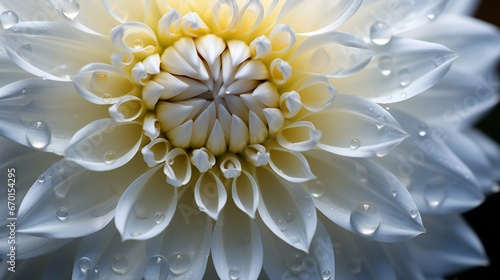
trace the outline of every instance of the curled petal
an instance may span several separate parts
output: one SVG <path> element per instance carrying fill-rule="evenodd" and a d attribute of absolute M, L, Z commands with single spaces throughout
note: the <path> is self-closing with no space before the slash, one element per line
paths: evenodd
<path fill-rule="evenodd" d="M 285 53 L 291 49 L 295 45 L 296 39 L 294 31 L 288 25 L 278 24 L 272 30 L 269 36 L 269 40 L 271 44 L 273 54 L 274 53 Z"/>
<path fill-rule="evenodd" d="M 208 33 L 209 32 L 209 28 L 208 27 L 199 16 L 196 12 L 190 12 L 183 16 L 181 25 L 182 29 L 186 35 L 193 37 L 197 37 Z"/>
<path fill-rule="evenodd" d="M 207 171 L 211 168 L 213 167 L 216 162 L 215 156 L 206 149 L 207 148 L 201 147 L 203 148 L 193 150 L 192 152 L 191 161 L 193 165 L 197 168 L 200 173 L 203 173 Z"/>
<path fill-rule="evenodd" d="M 150 138 L 150 140 L 154 140 L 155 139 L 160 135 L 159 122 L 155 114 L 148 113 L 145 117 L 143 122 L 143 126 L 144 134 Z"/>
<path fill-rule="evenodd" d="M 318 179 L 303 184 L 313 197 L 316 207 L 326 216 L 336 224 L 350 231 L 369 239 L 386 242 L 395 242 L 409 239 L 423 232 L 422 220 L 418 212 L 417 207 L 410 194 L 403 185 L 392 173 L 370 160 L 345 158 L 333 155 L 326 155 L 317 149 L 306 153 L 308 160 Z"/>
<path fill-rule="evenodd" d="M 275 133 L 279 131 L 282 127 L 284 124 L 285 118 L 283 115 L 282 111 L 276 108 L 266 108 L 262 111 L 268 124 L 270 134 L 271 133 Z M 285 101 L 285 105 L 287 105 Z"/>
<path fill-rule="evenodd" d="M 233 200 L 237 207 L 251 218 L 255 218 L 255 213 L 259 204 L 259 200 L 260 196 L 258 187 L 257 183 L 252 175 L 246 171 L 242 170 L 242 175 L 235 178 L 232 183 L 232 189 L 231 189 Z"/>
<path fill-rule="evenodd" d="M 155 33 L 151 29 L 151 28 L 143 23 L 137 22 L 126 22 L 114 28 L 111 33 L 110 36 L 111 41 L 117 50 L 133 53 L 150 54 L 154 53 L 159 46 Z"/>
<path fill-rule="evenodd" d="M 113 104 L 117 102 L 121 96 L 134 95 L 137 89 L 127 76 L 126 74 L 107 64 L 93 63 L 85 66 L 72 78 L 74 83 L 75 87 L 83 98 L 95 104 Z"/>
<path fill-rule="evenodd" d="M 250 48 L 251 54 L 254 59 L 264 58 L 271 54 L 272 50 L 271 42 L 270 41 L 266 36 L 263 35 L 253 40 L 250 44 Z"/>
<path fill-rule="evenodd" d="M 111 116 L 115 121 L 120 122 L 130 122 L 136 120 L 143 112 L 145 107 L 143 102 L 140 98 L 133 96 L 124 96 L 119 99 L 118 102 L 109 108 L 109 112 Z"/>
<path fill-rule="evenodd" d="M 165 161 L 167 155 L 171 148 L 171 144 L 167 140 L 163 138 L 156 138 L 146 145 L 141 149 L 141 153 L 143 154 L 143 158 L 148 167 L 153 167 Z"/>
<path fill-rule="evenodd" d="M 247 160 L 255 166 L 257 167 L 266 165 L 269 161 L 270 159 L 270 155 L 269 153 L 264 146 L 257 144 L 252 144 L 247 147 L 244 151 L 244 155 Z"/>
<path fill-rule="evenodd" d="M 336 90 L 325 76 L 316 75 L 306 80 L 300 81 L 292 88 L 295 88 L 300 96 L 300 100 L 303 107 L 309 111 L 314 112 L 318 112 L 322 110 L 328 106 L 334 99 L 336 95 Z"/>
<path fill-rule="evenodd" d="M 260 188 L 261 196 L 258 208 L 259 214 L 266 226 L 278 237 L 290 245 L 301 251 L 308 252 L 316 227 L 316 210 L 313 202 L 310 196 L 304 188 L 300 185 L 288 182 L 279 177 L 273 172 L 266 168 L 257 168 L 256 177 Z"/>
<path fill-rule="evenodd" d="M 247 0 L 243 5 L 240 12 L 239 17 L 239 32 L 243 32 L 244 34 L 248 34 L 257 28 L 262 21 L 264 17 L 264 6 L 260 0 Z"/>
<path fill-rule="evenodd" d="M 409 136 L 402 129 L 396 120 L 385 110 L 378 105 L 363 98 L 339 94 L 331 105 L 320 112 L 306 115 L 301 117 L 300 120 L 312 122 L 316 129 L 322 132 L 322 137 L 317 147 L 336 154 L 354 157 L 358 157 L 383 156 Z M 336 120 L 334 123 L 330 120 Z"/>
<path fill-rule="evenodd" d="M 319 142 L 321 138 L 321 131 L 315 129 L 314 125 L 312 123 L 303 121 L 299 121 L 291 124 L 285 127 L 277 134 L 276 138 L 279 144 L 283 147 L 292 151 L 306 151 L 311 149 L 315 147 Z"/>
<path fill-rule="evenodd" d="M 291 77 L 292 73 L 292 68 L 289 63 L 279 58 L 273 60 L 270 66 L 270 71 L 272 79 L 273 80 L 275 84 L 283 84 L 287 82 Z"/>
<path fill-rule="evenodd" d="M 300 182 L 304 182 L 315 178 L 314 174 L 312 173 L 306 158 L 304 157 L 302 153 L 281 148 L 269 148 L 270 159 L 269 163 L 274 172 L 288 181 L 297 183 Z"/>
<path fill-rule="evenodd" d="M 198 179 L 195 185 L 195 200 L 200 210 L 204 212 L 213 219 L 217 220 L 218 216 L 226 203 L 227 199 L 227 194 L 224 186 L 220 179 L 213 173 L 209 171 L 202 174 Z"/>
<path fill-rule="evenodd" d="M 191 168 L 191 163 L 188 155 L 184 149 L 180 148 L 175 148 L 168 152 L 165 159 L 166 163 L 164 168 L 164 172 L 167 177 L 167 182 L 175 187 L 179 187 L 185 185 L 190 181 L 192 173 Z"/>
<path fill-rule="evenodd" d="M 361 0 L 338 0 L 334 1 L 328 0 L 303 0 L 295 1 L 289 0 L 282 6 L 277 22 L 289 24 L 299 35 L 308 36 L 325 33 L 336 28 L 349 19 L 356 11 L 360 6 L 363 1 Z"/>
<path fill-rule="evenodd" d="M 329 77 L 343 77 L 348 76 L 364 68 L 370 61 L 372 57 L 372 51 L 370 51 L 367 44 L 362 39 L 350 34 L 337 32 L 331 32 L 310 37 L 301 44 L 295 52 L 290 62 L 293 69 L 307 73 L 314 74 L 325 75 Z"/>
<path fill-rule="evenodd" d="M 281 110 L 282 110 L 284 117 L 288 118 L 288 119 L 292 118 L 297 115 L 302 107 L 301 97 L 297 92 L 293 91 L 289 92 L 287 92 L 283 93 L 280 97 L 280 102 L 279 100 Z"/>
<path fill-rule="evenodd" d="M 240 161 L 237 157 L 233 156 L 226 156 L 222 161 L 221 159 L 220 168 L 225 178 L 229 179 L 233 178 L 237 178 L 241 174 L 242 170 L 242 166 Z"/>
<path fill-rule="evenodd" d="M 239 18 L 239 14 L 238 5 L 235 0 L 218 0 L 214 5 L 212 11 L 213 19 L 219 30 L 223 32 L 233 29 L 238 23 Z"/>
<path fill-rule="evenodd" d="M 92 122 L 78 131 L 73 137 L 64 153 L 66 158 L 75 162 L 90 170 L 100 171 L 111 170 L 120 167 L 132 159 L 137 152 L 140 146 L 142 138 L 142 125 L 138 123 L 118 123 L 110 119 L 103 119 Z"/>
<path fill-rule="evenodd" d="M 234 279 L 231 274 L 236 274 L 243 279 L 257 279 L 261 271 L 263 259 L 263 253 L 262 242 L 259 230 L 254 221 L 236 208 L 231 202 L 225 208 L 215 226 L 213 235 L 212 246 L 212 257 L 217 273 L 222 280 L 227 280 Z"/>
<path fill-rule="evenodd" d="M 115 223 L 117 228 L 121 235 L 123 241 L 131 239 L 136 240 L 146 240 L 157 235 L 167 227 L 173 217 L 177 204 L 177 188 L 168 185 L 165 181 L 165 176 L 161 170 L 161 166 L 158 166 L 145 173 L 136 179 L 127 189 L 121 197 L 116 208 Z"/>
<path fill-rule="evenodd" d="M 157 38 L 164 44 L 168 43 L 172 43 L 176 39 L 181 36 L 180 29 L 181 17 L 178 11 L 174 9 L 169 11 L 164 14 L 162 18 L 158 21 L 157 32 L 159 37 Z"/>

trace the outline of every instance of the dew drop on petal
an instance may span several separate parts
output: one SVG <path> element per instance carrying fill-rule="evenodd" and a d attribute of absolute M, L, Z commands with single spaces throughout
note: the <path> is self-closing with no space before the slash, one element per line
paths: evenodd
<path fill-rule="evenodd" d="M 0 26 L 5 30 L 10 28 L 18 23 L 19 23 L 19 19 L 16 13 L 8 10 L 9 11 L 4 11 L 0 16 Z"/>
<path fill-rule="evenodd" d="M 379 212 L 376 207 L 371 204 L 372 203 L 364 202 L 358 205 L 350 214 L 350 222 L 353 229 L 360 233 L 364 235 L 373 235 L 380 225 L 381 220 Z"/>
<path fill-rule="evenodd" d="M 116 159 L 116 155 L 114 151 L 109 151 L 104 154 L 104 160 L 106 164 L 112 164 L 114 163 Z"/>
<path fill-rule="evenodd" d="M 406 69 L 401 69 L 398 74 L 399 78 L 399 81 L 401 86 L 404 87 L 408 86 L 412 81 L 412 77 L 411 73 L 408 69 L 404 68 Z"/>
<path fill-rule="evenodd" d="M 322 181 L 318 180 L 313 180 L 306 183 L 306 187 L 309 192 L 313 197 L 317 198 L 321 197 L 324 193 L 326 188 L 325 189 L 325 185 Z"/>
<path fill-rule="evenodd" d="M 393 60 L 391 56 L 381 56 L 378 61 L 378 67 L 381 74 L 385 76 L 389 76 L 392 72 L 393 64 Z"/>
<path fill-rule="evenodd" d="M 426 136 L 428 132 L 428 128 L 426 124 L 420 124 L 418 127 L 418 135 L 422 137 Z"/>
<path fill-rule="evenodd" d="M 78 264 L 79 269 L 83 272 L 86 272 L 91 268 L 92 264 L 92 263 L 90 259 L 86 257 L 83 257 L 79 259 Z"/>
<path fill-rule="evenodd" d="M 112 97 L 112 95 L 108 93 L 107 93 L 103 95 L 102 94 L 102 99 L 104 103 L 108 104 L 111 103 Z"/>
<path fill-rule="evenodd" d="M 181 253 L 177 253 L 169 257 L 168 262 L 170 266 L 170 271 L 175 274 L 178 275 L 182 274 L 188 270 L 191 265 L 190 257 L 185 254 Z"/>
<path fill-rule="evenodd" d="M 144 48 L 144 41 L 141 39 L 137 39 L 135 40 L 134 40 L 133 44 L 133 48 L 137 50 L 140 50 Z"/>
<path fill-rule="evenodd" d="M 361 144 L 360 140 L 356 138 L 355 138 L 351 140 L 350 145 L 351 150 L 358 150 L 356 149 L 360 148 Z"/>
<path fill-rule="evenodd" d="M 388 102 L 387 104 L 384 104 L 384 108 L 387 110 L 390 110 L 391 106 Z"/>
<path fill-rule="evenodd" d="M 103 90 L 108 86 L 110 78 L 109 74 L 105 72 L 101 72 L 97 71 L 95 72 L 94 72 L 91 79 L 90 86 L 93 91 L 97 93 L 103 93 Z"/>
<path fill-rule="evenodd" d="M 294 254 L 286 259 L 285 262 L 286 265 L 292 272 L 297 273 L 302 272 L 304 269 L 304 257 L 300 254 Z"/>
<path fill-rule="evenodd" d="M 284 216 L 286 222 L 289 223 L 293 221 L 294 221 L 295 217 L 294 213 L 293 213 L 289 211 L 290 212 L 286 212 Z"/>
<path fill-rule="evenodd" d="M 439 206 L 446 198 L 448 194 L 448 189 L 445 182 L 443 177 L 437 177 L 429 180 L 426 185 L 424 194 L 424 198 L 427 203 L 429 206 L 434 208 Z"/>
<path fill-rule="evenodd" d="M 33 121 L 29 126 L 26 132 L 26 138 L 29 144 L 34 148 L 38 149 L 42 149 L 46 147 L 50 142 L 51 138 L 51 131 L 49 127 L 45 122 L 41 121 Z"/>
<path fill-rule="evenodd" d="M 410 211 L 410 215 L 412 219 L 416 219 L 417 218 L 419 213 L 417 209 L 415 208 Z"/>
<path fill-rule="evenodd" d="M 38 181 L 40 183 L 44 183 L 45 181 L 45 177 L 43 174 L 39 176 Z"/>
<path fill-rule="evenodd" d="M 371 27 L 369 33 L 370 38 L 372 42 L 378 45 L 384 45 L 388 43 L 392 38 L 392 32 L 390 26 L 382 22 L 375 22 Z"/>
<path fill-rule="evenodd" d="M 325 280 L 330 280 L 332 275 L 331 271 L 327 270 L 326 270 L 324 271 L 323 271 L 322 275 L 322 279 Z"/>
<path fill-rule="evenodd" d="M 150 258 L 147 263 L 145 269 L 144 275 L 144 279 L 147 280 L 166 279 L 169 273 L 170 269 L 167 261 L 163 256 L 159 255 Z"/>
<path fill-rule="evenodd" d="M 121 255 L 117 255 L 113 257 L 111 261 L 111 267 L 113 271 L 117 274 L 122 275 L 126 274 L 128 269 L 128 262 L 127 258 Z"/>
<path fill-rule="evenodd" d="M 276 225 L 277 225 L 279 230 L 282 231 L 286 231 L 287 229 L 287 223 L 282 219 L 277 219 L 276 221 Z"/>
<path fill-rule="evenodd" d="M 164 213 L 163 213 L 159 211 L 154 214 L 154 220 L 156 224 L 160 224 L 163 220 L 165 217 Z"/>
<path fill-rule="evenodd" d="M 427 14 L 427 18 L 430 20 L 434 20 L 436 18 L 436 14 L 434 10 L 430 10 Z"/>
<path fill-rule="evenodd" d="M 300 238 L 294 235 L 290 235 L 292 236 L 289 236 L 289 241 L 294 244 L 300 242 Z"/>
<path fill-rule="evenodd" d="M 61 9 L 63 14 L 67 17 L 71 19 L 75 19 L 78 15 L 80 11 L 80 6 L 77 0 L 61 0 Z"/>
<path fill-rule="evenodd" d="M 133 237 L 137 237 L 142 235 L 142 233 L 138 231 L 134 231 L 130 233 L 130 236 Z"/>
<path fill-rule="evenodd" d="M 398 191 L 396 190 L 392 190 L 392 195 L 393 197 L 397 197 L 398 195 Z"/>
<path fill-rule="evenodd" d="M 237 267 L 232 267 L 231 269 L 230 267 L 228 274 L 229 274 L 229 278 L 232 280 L 238 280 L 239 278 L 239 273 L 240 275 L 239 268 Z"/>
<path fill-rule="evenodd" d="M 68 214 L 69 216 L 68 209 L 64 207 L 60 207 L 56 212 L 56 215 L 59 221 L 64 222 L 66 222 L 68 219 Z"/>

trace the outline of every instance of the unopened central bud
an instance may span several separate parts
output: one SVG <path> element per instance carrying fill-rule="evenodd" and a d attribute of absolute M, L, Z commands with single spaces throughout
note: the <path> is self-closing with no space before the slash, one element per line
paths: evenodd
<path fill-rule="evenodd" d="M 214 35 L 207 35 L 197 38 L 183 37 L 167 48 L 160 57 L 154 54 L 135 66 L 136 79 L 144 84 L 142 97 L 147 107 L 156 114 L 161 131 L 173 146 L 181 148 L 206 148 L 215 155 L 220 155 L 226 152 L 237 153 L 242 151 L 250 144 L 263 143 L 272 134 L 278 131 L 284 125 L 284 118 L 279 107 L 279 92 L 270 80 L 269 66 L 260 60 L 252 57 L 250 48 L 244 41 L 232 40 L 227 42 Z M 149 66 L 160 60 L 160 68 L 158 72 Z M 143 77 L 140 73 L 147 73 Z"/>

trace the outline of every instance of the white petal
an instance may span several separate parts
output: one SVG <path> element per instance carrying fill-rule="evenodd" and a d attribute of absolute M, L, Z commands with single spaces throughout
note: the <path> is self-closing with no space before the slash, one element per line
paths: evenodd
<path fill-rule="evenodd" d="M 179 148 L 175 148 L 168 152 L 165 159 L 166 163 L 164 167 L 164 172 L 167 177 L 167 182 L 175 187 L 179 187 L 185 185 L 190 181 L 192 173 L 191 167 L 191 163 L 188 155 L 184 149 Z"/>
<path fill-rule="evenodd" d="M 110 39 L 114 46 L 116 50 L 126 52 L 134 53 L 138 53 L 146 55 L 153 54 L 159 46 L 155 33 L 151 29 L 150 27 L 143 23 L 137 22 L 126 22 L 118 26 L 113 29 L 110 35 Z"/>
<path fill-rule="evenodd" d="M 267 79 L 269 76 L 269 71 L 266 67 L 264 63 L 259 60 L 249 60 L 249 61 L 242 63 L 235 75 L 235 79 L 244 79 L 263 80 Z"/>
<path fill-rule="evenodd" d="M 295 32 L 289 25 L 279 24 L 274 26 L 270 33 L 269 38 L 271 45 L 273 53 L 279 54 L 288 52 L 295 45 L 296 41 Z"/>
<path fill-rule="evenodd" d="M 225 208 L 215 225 L 212 246 L 212 257 L 216 270 L 221 280 L 229 280 L 238 277 L 242 279 L 257 279 L 261 270 L 263 259 L 263 253 L 262 242 L 258 228 L 254 221 L 249 217 L 240 211 L 230 202 Z"/>
<path fill-rule="evenodd" d="M 449 2 L 444 11 L 444 13 L 457 14 L 471 15 L 475 12 L 477 7 L 480 3 L 480 1 L 476 0 L 464 0 L 460 1 L 455 1 Z"/>
<path fill-rule="evenodd" d="M 111 16 L 120 22 L 135 21 L 144 21 L 146 4 L 145 5 L 146 1 L 143 0 L 126 3 L 119 0 L 102 0 L 103 3 Z"/>
<path fill-rule="evenodd" d="M 250 0 L 245 2 L 242 6 L 240 10 L 239 18 L 240 22 L 239 26 L 239 32 L 242 32 L 243 34 L 247 34 L 251 32 L 257 28 L 262 21 L 264 17 L 264 12 L 265 14 L 263 3 L 259 0 Z"/>
<path fill-rule="evenodd" d="M 252 144 L 247 147 L 244 152 L 244 155 L 247 160 L 255 166 L 257 167 L 266 165 L 269 161 L 270 160 L 270 156 L 269 152 L 267 152 L 265 147 L 261 145 L 257 144 Z"/>
<path fill-rule="evenodd" d="M 122 241 L 131 240 L 147 240 L 157 235 L 165 229 L 169 224 L 174 214 L 177 204 L 177 189 L 168 185 L 165 181 L 165 174 L 161 171 L 161 165 L 145 173 L 136 179 L 127 189 L 121 197 L 116 207 L 115 224 L 122 237 Z"/>
<path fill-rule="evenodd" d="M 247 146 L 249 138 L 249 131 L 247 126 L 244 121 L 243 121 L 237 116 L 233 114 L 231 124 L 231 132 L 229 146 L 229 151 L 235 153 L 243 150 Z"/>
<path fill-rule="evenodd" d="M 219 155 L 223 154 L 226 150 L 226 146 L 225 135 L 220 124 L 218 120 L 216 120 L 212 129 L 209 137 L 206 144 L 207 149 L 215 155 Z"/>
<path fill-rule="evenodd" d="M 222 32 L 228 31 L 235 27 L 239 20 L 238 13 L 239 13 L 238 8 L 238 3 L 234 0 L 228 0 L 224 1 L 217 1 L 213 6 L 212 10 L 213 20 L 217 26 L 218 29 Z"/>
<path fill-rule="evenodd" d="M 153 167 L 165 161 L 167 155 L 171 148 L 171 144 L 167 140 L 163 138 L 156 138 L 141 149 L 141 152 L 143 155 L 144 162 L 149 166 L 147 167 Z"/>
<path fill-rule="evenodd" d="M 418 213 L 417 207 L 410 194 L 394 175 L 379 165 L 370 160 L 344 158 L 332 155 L 326 155 L 318 150 L 307 152 L 307 158 L 318 179 L 304 183 L 314 199 L 317 208 L 326 216 L 341 227 L 370 239 L 386 242 L 395 242 L 409 239 L 423 232 L 422 220 Z"/>
<path fill-rule="evenodd" d="M 237 177 L 233 179 L 231 191 L 234 202 L 239 209 L 247 214 L 250 218 L 255 219 L 255 213 L 259 204 L 259 200 L 260 196 L 258 187 L 257 183 L 252 175 L 246 171 L 242 170 L 242 175 Z"/>
<path fill-rule="evenodd" d="M 199 54 L 207 61 L 209 65 L 213 65 L 215 61 L 222 53 L 225 50 L 226 46 L 224 42 L 221 38 L 211 34 L 196 39 L 195 44 L 196 44 L 196 48 Z"/>
<path fill-rule="evenodd" d="M 298 1 L 288 0 L 282 7 L 278 18 L 278 22 L 290 25 L 295 31 L 301 35 L 305 35 L 309 36 L 324 33 L 334 29 L 349 19 L 357 10 L 363 1 L 359 0 L 338 0 L 334 1 L 328 0 L 304 0 Z"/>
<path fill-rule="evenodd" d="M 250 50 L 248 46 L 242 41 L 236 40 L 231 40 L 227 42 L 227 46 L 229 51 L 230 59 L 232 67 L 236 67 L 236 66 L 241 64 L 242 63 L 250 57 Z"/>
<path fill-rule="evenodd" d="M 193 133 L 193 120 L 189 120 L 181 125 L 172 129 L 166 133 L 168 137 L 171 141 L 174 146 L 181 148 L 188 148 L 190 144 L 192 135 Z"/>
<path fill-rule="evenodd" d="M 290 182 L 298 183 L 307 181 L 315 178 L 314 174 L 311 171 L 308 163 L 306 159 L 303 154 L 299 152 L 281 148 L 269 148 L 270 159 L 269 164 L 272 169 L 280 176 Z"/>
<path fill-rule="evenodd" d="M 263 226 L 260 227 L 264 236 L 264 248 L 265 252 L 264 259 L 264 268 L 269 279 L 334 279 L 336 273 L 335 268 L 334 249 L 329 235 L 322 223 L 318 221 L 314 236 L 308 254 L 295 248 L 290 246 L 277 238 Z"/>
<path fill-rule="evenodd" d="M 16 260 L 30 259 L 50 253 L 70 243 L 73 239 L 60 239 L 48 238 L 40 237 L 22 233 L 20 232 L 16 232 L 16 248 L 15 252 Z M 0 254 L 5 255 L 11 253 L 10 247 L 12 246 L 8 242 L 13 239 L 8 239 L 9 234 L 10 233 L 6 231 L 10 229 L 5 225 L 1 225 L 6 229 L 2 232 L 2 238 L 0 238 L 1 243 L 0 246 Z M 19 273 L 19 268 L 16 268 L 16 272 Z"/>
<path fill-rule="evenodd" d="M 271 133 L 275 133 L 281 129 L 284 124 L 284 117 L 282 111 L 276 108 L 267 108 L 263 110 L 263 113 L 266 119 L 269 128 L 269 132 Z"/>
<path fill-rule="evenodd" d="M 66 158 L 75 162 L 90 170 L 101 171 L 111 170 L 119 167 L 125 164 L 132 159 L 137 152 L 140 146 L 142 138 L 142 125 L 138 123 L 117 123 L 110 119 L 103 119 L 92 122 L 78 131 L 72 138 L 67 149 L 63 152 Z"/>
<path fill-rule="evenodd" d="M 75 87 L 83 98 L 95 104 L 113 104 L 117 102 L 120 97 L 127 95 L 135 95 L 137 90 L 135 86 L 125 73 L 108 64 L 96 63 L 85 65 L 75 76 L 72 77 Z"/>
<path fill-rule="evenodd" d="M 61 22 L 20 22 L 15 28 L 4 30 L 1 37 L 9 57 L 20 67 L 32 74 L 54 80 L 66 81 L 82 67 L 87 64 L 93 62 L 104 62 L 109 60 L 108 55 L 113 52 L 112 48 L 109 43 L 102 37 L 81 32 L 73 28 L 68 24 Z M 46 59 L 48 57 L 53 59 Z"/>
<path fill-rule="evenodd" d="M 260 143 L 264 142 L 267 138 L 269 134 L 268 135 L 268 130 L 266 126 L 262 120 L 253 112 L 255 111 L 251 111 L 249 117 L 249 143 L 254 144 Z"/>
<path fill-rule="evenodd" d="M 306 151 L 311 149 L 315 147 L 319 142 L 321 138 L 321 131 L 315 129 L 314 125 L 309 122 L 300 121 L 291 124 L 285 127 L 277 134 L 276 139 L 281 146 L 287 149 L 294 151 Z"/>
<path fill-rule="evenodd" d="M 154 140 L 155 139 L 160 135 L 159 122 L 155 114 L 148 113 L 145 117 L 143 122 L 143 126 L 144 134 L 150 138 L 150 140 Z"/>
<path fill-rule="evenodd" d="M 229 179 L 234 178 L 236 178 L 241 175 L 242 170 L 242 166 L 240 161 L 236 156 L 232 155 L 227 155 L 220 159 L 220 169 L 222 172 L 225 178 Z"/>
<path fill-rule="evenodd" d="M 335 85 L 339 93 L 354 94 L 369 98 L 374 101 L 380 103 L 389 103 L 398 102 L 412 97 L 430 88 L 438 82 L 449 70 L 453 61 L 458 57 L 449 49 L 441 45 L 405 38 L 394 38 L 388 45 L 372 48 L 375 54 L 372 60 L 364 69 L 353 75 L 344 79 L 338 81 Z M 361 79 L 364 83 L 358 83 Z"/>
<path fill-rule="evenodd" d="M 249 46 L 250 46 L 250 51 L 254 59 L 264 58 L 271 54 L 272 50 L 271 42 L 269 40 L 265 35 L 261 35 L 263 36 L 258 37 L 251 42 Z"/>
<path fill-rule="evenodd" d="M 84 236 L 100 230 L 113 219 L 115 208 L 122 191 L 139 174 L 143 172 L 144 168 L 141 157 L 129 164 L 117 170 L 110 172 L 97 172 L 89 171 L 67 160 L 60 161 L 44 172 L 34 184 L 19 207 L 18 218 L 18 231 L 44 237 L 59 238 L 66 238 Z"/>
<path fill-rule="evenodd" d="M 147 255 L 151 260 L 161 256 L 168 262 L 170 271 L 167 279 L 172 280 L 182 280 L 190 277 L 194 280 L 203 280 L 206 268 L 212 237 L 212 228 L 211 219 L 207 216 L 201 213 L 194 202 L 193 192 L 190 190 L 184 193 L 180 199 L 178 205 L 177 210 L 169 226 L 159 235 L 151 239 L 148 243 L 146 249 Z M 146 267 L 146 273 L 148 272 Z"/>
<path fill-rule="evenodd" d="M 193 110 L 192 106 L 176 103 L 164 102 L 160 102 L 157 104 L 156 111 L 157 115 L 160 121 L 160 125 L 163 131 L 168 131 L 182 124 Z"/>
<path fill-rule="evenodd" d="M 290 245 L 301 251 L 308 252 L 316 227 L 316 212 L 314 204 L 311 197 L 302 186 L 288 182 L 277 176 L 270 170 L 266 168 L 257 168 L 256 175 L 261 193 L 261 197 L 258 208 L 259 214 L 266 226 L 278 237 Z"/>
<path fill-rule="evenodd" d="M 0 134 L 20 144 L 37 149 L 58 154 L 62 154 L 69 144 L 71 137 L 82 127 L 96 119 L 110 117 L 105 107 L 100 107 L 85 101 L 78 95 L 71 83 L 49 81 L 38 78 L 33 78 L 12 83 L 0 89 Z"/>
<path fill-rule="evenodd" d="M 300 96 L 297 92 L 293 91 L 289 92 L 286 92 L 281 95 L 279 100 L 281 111 L 282 111 L 285 118 L 292 118 L 297 115 L 302 107 L 301 97 Z"/>
<path fill-rule="evenodd" d="M 154 81 L 156 82 L 164 88 L 163 92 L 161 94 L 161 98 L 164 99 L 169 99 L 176 96 L 182 92 L 190 88 L 190 85 L 178 78 L 169 73 L 165 72 L 162 72 L 154 77 Z"/>
<path fill-rule="evenodd" d="M 277 89 L 273 85 L 272 83 L 268 82 L 264 82 L 259 85 L 252 93 L 252 97 L 256 98 L 258 100 L 265 105 L 269 107 L 276 107 L 278 106 L 279 96 Z"/>
<path fill-rule="evenodd" d="M 290 62 L 293 69 L 303 72 L 313 74 L 325 75 L 329 77 L 343 77 L 348 76 L 364 68 L 370 61 L 372 57 L 372 52 L 367 45 L 362 39 L 348 33 L 330 32 L 320 35 L 310 37 L 301 44 L 295 52 Z"/>
<path fill-rule="evenodd" d="M 211 168 L 213 167 L 216 162 L 215 156 L 209 152 L 206 148 L 202 147 L 203 148 L 193 150 L 192 153 L 191 159 L 191 163 L 197 168 L 200 173 L 203 173 L 207 171 Z"/>
<path fill-rule="evenodd" d="M 336 154 L 353 157 L 368 157 L 376 155 L 383 156 L 404 140 L 407 136 L 395 119 L 385 110 L 376 104 L 365 99 L 350 95 L 341 95 L 339 94 L 331 105 L 320 112 L 307 114 L 299 119 L 311 122 L 317 130 L 322 131 L 322 137 L 317 147 Z"/>
<path fill-rule="evenodd" d="M 469 135 L 477 144 L 486 155 L 490 161 L 490 165 L 493 169 L 494 175 L 492 179 L 496 181 L 500 181 L 500 169 L 494 168 L 496 166 L 500 166 L 500 148 L 497 143 L 496 143 L 491 139 L 486 136 L 481 132 L 477 130 L 469 130 L 468 133 Z"/>
<path fill-rule="evenodd" d="M 198 179 L 195 185 L 194 194 L 195 192 L 195 200 L 200 210 L 204 212 L 213 219 L 216 221 L 227 200 L 227 193 L 223 184 L 219 178 L 212 172 L 208 171 L 208 172 L 202 174 Z"/>
<path fill-rule="evenodd" d="M 292 73 L 292 68 L 289 63 L 279 58 L 273 60 L 270 66 L 270 71 L 273 82 L 278 85 L 286 83 L 291 77 Z"/>
<path fill-rule="evenodd" d="M 297 91 L 300 96 L 300 100 L 304 108 L 312 112 L 318 112 L 322 110 L 330 104 L 334 99 L 336 95 L 336 91 L 335 89 L 325 76 L 316 75 L 306 80 L 299 81 L 293 88 L 297 90 Z"/>
<path fill-rule="evenodd" d="M 108 109 L 110 115 L 115 121 L 120 122 L 128 122 L 135 121 L 144 111 L 144 102 L 140 98 L 133 96 L 124 96 L 120 98 L 117 103 L 116 103 Z"/>

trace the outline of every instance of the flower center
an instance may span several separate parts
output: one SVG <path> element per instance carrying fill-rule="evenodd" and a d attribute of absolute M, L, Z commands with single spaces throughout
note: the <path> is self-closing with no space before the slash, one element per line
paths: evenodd
<path fill-rule="evenodd" d="M 279 107 L 279 93 L 271 78 L 269 67 L 262 61 L 251 56 L 251 49 L 245 42 L 237 40 L 224 41 L 221 37 L 210 34 L 195 38 L 182 37 L 165 49 L 161 57 L 157 54 L 148 57 L 135 65 L 132 71 L 133 78 L 143 85 L 142 98 L 148 109 L 155 113 L 161 130 L 172 145 L 181 148 L 205 148 L 216 156 L 226 152 L 237 153 L 242 151 L 250 144 L 263 143 L 269 135 L 279 130 L 284 125 L 283 116 Z"/>

